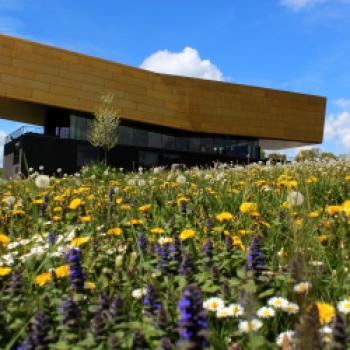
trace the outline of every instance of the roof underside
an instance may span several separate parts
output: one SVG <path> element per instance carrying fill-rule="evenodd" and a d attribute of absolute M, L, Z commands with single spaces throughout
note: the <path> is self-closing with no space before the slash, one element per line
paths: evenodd
<path fill-rule="evenodd" d="M 45 106 L 55 106 L 79 111 L 94 112 L 102 94 L 111 93 L 115 96 L 114 100 L 123 118 L 131 120 L 166 126 L 190 131 L 221 134 L 236 135 L 312 143 L 322 143 L 326 101 L 323 97 L 192 78 L 187 78 L 155 73 L 41 44 L 3 35 L 0 35 L 0 117 L 36 124 L 43 124 L 43 118 L 41 112 Z M 25 113 L 25 108 L 8 114 L 10 100 L 32 106 L 31 113 Z M 7 103 L 7 110 L 2 104 Z M 39 109 L 36 115 L 35 108 Z"/>

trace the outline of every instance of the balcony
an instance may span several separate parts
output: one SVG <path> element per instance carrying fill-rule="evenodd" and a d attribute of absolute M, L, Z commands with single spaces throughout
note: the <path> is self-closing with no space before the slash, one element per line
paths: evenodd
<path fill-rule="evenodd" d="M 5 140 L 5 144 L 7 144 L 23 135 L 28 134 L 44 134 L 44 128 L 39 126 L 23 126 L 6 136 Z"/>

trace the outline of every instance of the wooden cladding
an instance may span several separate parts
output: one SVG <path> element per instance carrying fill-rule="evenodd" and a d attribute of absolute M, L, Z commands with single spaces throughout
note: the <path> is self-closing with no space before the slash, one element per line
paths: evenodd
<path fill-rule="evenodd" d="M 80 111 L 93 112 L 102 94 L 113 93 L 115 97 L 115 104 L 119 109 L 123 118 L 143 122 L 198 132 L 246 136 L 317 143 L 322 142 L 326 100 L 322 97 L 213 81 L 159 74 L 41 44 L 7 36 L 0 34 L 0 96 L 42 105 L 55 106 Z M 29 122 L 23 113 L 23 122 Z"/>

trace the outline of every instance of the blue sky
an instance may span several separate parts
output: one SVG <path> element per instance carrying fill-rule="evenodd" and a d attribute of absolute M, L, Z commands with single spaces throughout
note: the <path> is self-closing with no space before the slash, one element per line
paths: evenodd
<path fill-rule="evenodd" d="M 350 0 L 263 0 L 175 1 L 119 1 L 107 0 L 101 1 L 83 0 L 0 0 L 0 32 L 38 41 L 135 66 L 177 74 L 188 75 L 327 96 L 327 116 L 323 149 L 337 154 L 350 153 Z M 6 134 L 17 128 L 21 124 L 0 120 L 0 140 Z"/>

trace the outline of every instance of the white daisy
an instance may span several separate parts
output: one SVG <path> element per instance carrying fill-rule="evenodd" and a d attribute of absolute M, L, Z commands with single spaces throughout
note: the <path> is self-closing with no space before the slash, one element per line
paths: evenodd
<path fill-rule="evenodd" d="M 217 311 L 216 317 L 219 318 L 225 318 L 233 316 L 231 309 L 229 307 L 226 307 L 222 308 L 218 310 Z"/>
<path fill-rule="evenodd" d="M 303 282 L 296 284 L 293 288 L 294 292 L 301 294 L 303 293 L 307 293 L 311 287 L 311 283 L 309 282 Z"/>
<path fill-rule="evenodd" d="M 288 303 L 289 303 L 287 299 L 282 297 L 273 297 L 268 300 L 268 305 L 273 307 L 277 309 L 281 309 L 287 307 Z"/>
<path fill-rule="evenodd" d="M 268 307 L 264 306 L 260 308 L 259 308 L 257 312 L 257 316 L 261 318 L 270 318 L 275 316 L 275 311 L 272 307 Z"/>
<path fill-rule="evenodd" d="M 287 305 L 283 305 L 281 308 L 281 309 L 289 314 L 295 314 L 299 312 L 299 307 L 298 305 L 294 303 L 288 302 L 288 304 Z"/>
<path fill-rule="evenodd" d="M 137 288 L 139 289 L 135 289 L 132 291 L 132 295 L 135 299 L 139 299 L 142 298 L 145 294 L 146 296 L 147 291 L 146 288 Z"/>
<path fill-rule="evenodd" d="M 208 311 L 212 311 L 216 312 L 218 310 L 222 309 L 224 306 L 224 302 L 221 298 L 217 297 L 213 297 L 208 299 L 203 303 L 203 308 L 207 309 Z"/>
<path fill-rule="evenodd" d="M 249 321 L 240 321 L 238 326 L 240 331 L 244 333 L 248 333 L 251 331 L 255 331 L 259 330 L 262 326 L 263 324 L 260 320 L 256 319 L 253 319 Z"/>
<path fill-rule="evenodd" d="M 233 317 L 239 317 L 243 315 L 244 313 L 244 308 L 239 304 L 230 304 L 228 307 L 231 311 Z"/>
<path fill-rule="evenodd" d="M 286 331 L 279 334 L 276 340 L 276 344 L 281 347 L 282 347 L 286 340 L 289 343 L 291 343 L 293 340 L 295 333 L 294 331 Z"/>
<path fill-rule="evenodd" d="M 343 300 L 339 302 L 338 301 L 337 307 L 338 311 L 342 313 L 346 314 L 350 313 L 350 299 L 347 299 Z"/>

